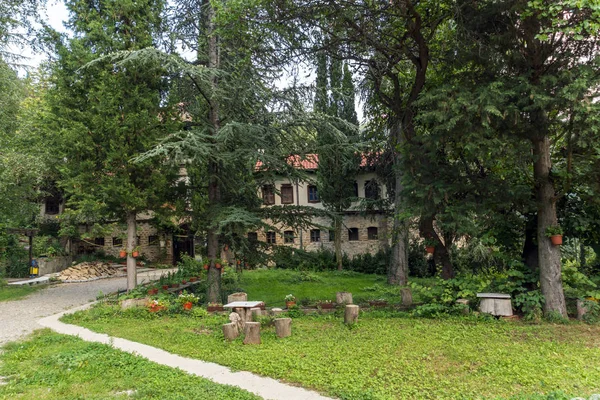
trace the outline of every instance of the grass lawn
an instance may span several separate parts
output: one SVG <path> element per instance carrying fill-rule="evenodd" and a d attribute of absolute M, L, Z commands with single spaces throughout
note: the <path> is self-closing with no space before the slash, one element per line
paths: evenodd
<path fill-rule="evenodd" d="M 0 301 L 6 301 L 17 300 L 21 298 L 25 297 L 41 288 L 44 285 L 25 286 L 7 285 L 0 282 Z"/>
<path fill-rule="evenodd" d="M 74 337 L 59 335 L 46 330 L 37 332 L 32 339 L 7 345 L 0 357 L 0 375 L 4 384 L 0 384 L 0 399 L 58 399 L 62 400 L 75 399 L 130 399 L 258 399 L 260 398 L 240 389 L 214 383 L 165 366 L 161 366 L 130 354 L 116 350 L 106 345 L 85 342 Z M 125 391 L 136 391 L 131 397 Z"/>
<path fill-rule="evenodd" d="M 386 285 L 386 277 L 378 275 L 357 273 L 352 271 L 329 271 L 316 273 L 310 272 L 301 272 L 290 270 L 265 270 L 247 271 L 243 273 L 239 285 L 248 295 L 248 300 L 264 300 L 269 307 L 280 307 L 285 305 L 284 297 L 288 294 L 293 294 L 299 300 L 335 300 L 336 292 L 341 291 L 352 292 L 354 303 L 375 299 L 383 298 L 393 302 L 400 302 L 399 290 L 397 286 Z M 425 280 L 416 279 L 415 281 L 421 282 Z"/>
<path fill-rule="evenodd" d="M 221 324 L 228 322 L 226 314 L 199 318 L 182 315 L 159 316 L 142 309 L 121 312 L 118 307 L 105 305 L 88 311 L 65 317 L 66 322 L 79 324 L 93 330 L 159 347 L 174 353 L 214 362 L 241 370 L 246 370 L 318 390 L 326 394 L 344 399 L 471 399 L 475 398 L 562 399 L 600 393 L 600 327 L 573 323 L 564 325 L 547 324 L 529 325 L 523 323 L 470 318 L 420 319 L 403 314 L 378 311 L 362 313 L 358 324 L 351 327 L 343 326 L 341 313 L 321 316 L 304 316 L 293 319 L 293 336 L 277 340 L 273 328 L 263 325 L 261 346 L 244 346 L 240 338 L 230 343 L 223 340 Z M 548 397 L 549 392 L 565 392 Z"/>

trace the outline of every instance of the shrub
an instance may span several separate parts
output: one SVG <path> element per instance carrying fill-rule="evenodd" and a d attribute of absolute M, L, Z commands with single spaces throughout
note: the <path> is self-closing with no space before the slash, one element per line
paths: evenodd
<path fill-rule="evenodd" d="M 542 295 L 540 290 L 534 290 L 532 291 L 520 293 L 514 297 L 513 305 L 517 308 L 521 310 L 524 315 L 524 319 L 528 321 L 539 322 L 542 317 L 542 309 L 544 302 L 544 296 Z"/>

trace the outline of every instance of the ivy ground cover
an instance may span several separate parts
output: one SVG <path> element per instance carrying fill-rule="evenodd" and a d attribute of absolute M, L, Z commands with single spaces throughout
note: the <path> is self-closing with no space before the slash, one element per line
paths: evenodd
<path fill-rule="evenodd" d="M 201 399 L 211 400 L 220 399 L 238 399 L 247 400 L 260 398 L 245 391 L 233 387 L 216 384 L 208 380 L 191 376 L 181 371 L 159 365 L 102 344 L 88 343 L 74 337 L 61 335 L 46 330 L 35 333 L 32 339 L 7 345 L 0 356 L 0 399 L 46 400 L 51 399 L 61 400 L 78 399 Z"/>
<path fill-rule="evenodd" d="M 555 325 L 546 323 L 535 325 L 513 322 L 468 318 L 424 319 L 398 313 L 377 311 L 361 313 L 359 324 L 350 327 L 343 325 L 341 313 L 294 317 L 292 337 L 277 339 L 272 328 L 263 320 L 262 345 L 245 347 L 240 339 L 230 342 L 223 340 L 220 326 L 228 321 L 226 314 L 199 318 L 182 315 L 161 316 L 147 313 L 145 309 L 121 311 L 115 306 L 104 305 L 94 309 L 65 317 L 65 322 L 75 323 L 97 331 L 155 346 L 177 354 L 214 362 L 240 370 L 246 370 L 318 390 L 326 394 L 344 399 L 469 399 L 477 398 L 558 399 L 600 393 L 600 327 L 580 324 Z"/>

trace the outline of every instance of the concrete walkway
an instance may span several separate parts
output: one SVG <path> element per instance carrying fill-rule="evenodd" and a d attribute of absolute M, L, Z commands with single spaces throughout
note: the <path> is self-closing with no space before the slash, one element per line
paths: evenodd
<path fill-rule="evenodd" d="M 190 374 L 209 379 L 217 383 L 236 386 L 267 399 L 296 400 L 326 400 L 331 398 L 322 396 L 317 393 L 298 387 L 287 385 L 271 378 L 260 377 L 249 372 L 232 372 L 230 369 L 217 364 L 175 355 L 157 348 L 120 338 L 110 337 L 109 335 L 96 333 L 82 327 L 64 323 L 59 320 L 63 315 L 90 307 L 94 303 L 90 303 L 58 314 L 43 318 L 38 321 L 41 326 L 49 328 L 59 333 L 77 336 L 86 341 L 108 344 L 120 350 L 140 356 L 157 363 L 182 370 Z"/>
<path fill-rule="evenodd" d="M 5 343 L 19 339 L 42 327 L 36 322 L 42 317 L 52 315 L 67 309 L 94 301 L 101 291 L 104 294 L 113 293 L 119 290 L 126 290 L 126 277 L 119 277 L 79 283 L 62 283 L 41 289 L 22 299 L 11 301 L 0 302 L 0 346 Z M 138 283 L 145 283 L 151 280 L 156 280 L 163 274 L 173 271 L 173 269 L 166 269 L 162 270 L 154 270 L 138 273 Z"/>

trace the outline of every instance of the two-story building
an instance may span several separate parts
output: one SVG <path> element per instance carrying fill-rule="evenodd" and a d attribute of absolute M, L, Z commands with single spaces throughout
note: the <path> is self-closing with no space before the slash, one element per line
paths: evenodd
<path fill-rule="evenodd" d="M 373 254 L 383 249 L 388 245 L 390 238 L 389 234 L 391 225 L 385 210 L 359 210 L 360 199 L 367 199 L 376 200 L 387 197 L 386 187 L 368 165 L 364 157 L 359 171 L 354 181 L 354 196 L 357 200 L 344 213 L 341 242 L 342 246 L 342 252 L 351 257 L 358 254 L 369 253 Z M 317 154 L 309 154 L 305 158 L 291 157 L 290 162 L 296 168 L 302 169 L 308 176 L 307 181 L 293 182 L 287 178 L 278 179 L 271 185 L 266 185 L 261 188 L 261 194 L 264 206 L 285 205 L 305 206 L 324 209 L 324 205 L 320 199 L 316 182 L 316 176 L 319 160 Z M 249 232 L 247 237 L 251 240 L 260 240 L 268 243 L 299 248 L 309 251 L 315 251 L 323 248 L 334 251 L 334 232 L 328 229 L 316 228 L 305 230 L 282 226 L 277 226 L 277 230 Z M 328 217 L 316 217 L 312 220 L 317 226 L 328 227 L 333 224 Z M 259 163 L 256 169 L 261 169 Z"/>

